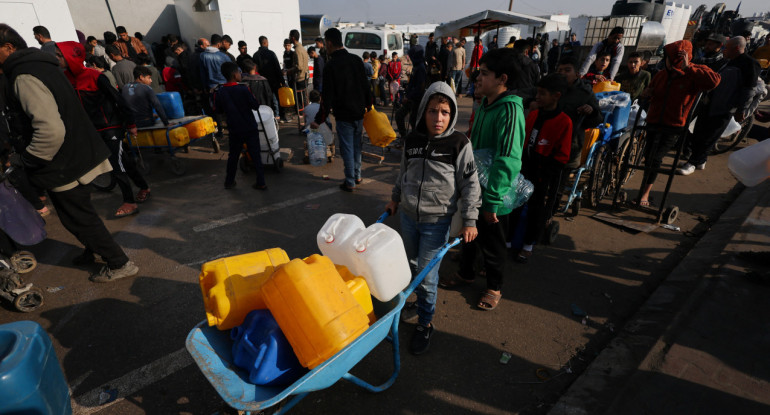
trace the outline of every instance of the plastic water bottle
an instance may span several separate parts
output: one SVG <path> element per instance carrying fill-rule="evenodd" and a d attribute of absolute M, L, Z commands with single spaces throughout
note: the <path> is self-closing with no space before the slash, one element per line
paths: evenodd
<path fill-rule="evenodd" d="M 323 136 L 316 130 L 312 130 L 307 134 L 308 153 L 310 164 L 313 166 L 321 166 L 325 165 L 327 161 L 326 152 L 326 144 Z"/>

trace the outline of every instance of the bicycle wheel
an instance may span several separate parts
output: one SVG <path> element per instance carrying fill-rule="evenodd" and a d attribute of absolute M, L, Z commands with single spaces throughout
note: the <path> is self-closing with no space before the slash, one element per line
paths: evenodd
<path fill-rule="evenodd" d="M 116 185 L 116 180 L 112 172 L 108 172 L 95 177 L 91 183 L 94 188 L 99 191 L 106 192 L 110 192 Z"/>
<path fill-rule="evenodd" d="M 594 161 L 590 179 L 588 185 L 588 194 L 587 201 L 589 207 L 596 208 L 607 193 L 610 186 L 611 179 L 610 168 L 610 159 L 611 155 L 609 149 L 605 146 L 601 146 L 595 150 L 594 157 Z"/>
<path fill-rule="evenodd" d="M 744 119 L 744 121 L 740 123 L 742 129 L 736 133 L 726 137 L 720 137 L 716 142 L 711 150 L 711 154 L 722 154 L 734 148 L 746 138 L 754 123 L 754 114 Z"/>

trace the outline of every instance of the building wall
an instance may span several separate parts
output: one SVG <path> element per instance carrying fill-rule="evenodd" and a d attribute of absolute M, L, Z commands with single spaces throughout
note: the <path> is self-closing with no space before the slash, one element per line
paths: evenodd
<path fill-rule="evenodd" d="M 174 8 L 174 0 L 67 0 L 68 5 L 76 28 L 81 31 L 87 36 L 92 35 L 99 39 L 103 37 L 105 31 L 115 31 L 107 6 L 108 1 L 116 26 L 125 26 L 129 34 L 133 36 L 134 32 L 141 32 L 145 37 L 145 41 L 152 43 L 168 33 L 179 34 L 179 26 Z"/>
<path fill-rule="evenodd" d="M 32 28 L 39 25 L 45 26 L 49 31 L 54 41 L 74 41 L 78 40 L 70 13 L 65 0 L 0 0 L 0 14 L 3 22 L 9 25 L 19 33 L 29 46 L 39 47 L 33 36 Z"/>

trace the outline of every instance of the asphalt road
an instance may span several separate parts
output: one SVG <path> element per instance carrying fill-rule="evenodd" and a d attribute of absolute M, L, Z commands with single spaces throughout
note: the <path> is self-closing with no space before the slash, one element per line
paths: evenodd
<path fill-rule="evenodd" d="M 214 154 L 205 141 L 187 153 L 180 155 L 188 165 L 186 176 L 171 175 L 162 155 L 144 153 L 154 169 L 148 177 L 153 195 L 136 216 L 104 221 L 141 270 L 137 277 L 106 284 L 88 282 L 88 269 L 69 265 L 82 248 L 53 215 L 47 219 L 48 240 L 32 248 L 40 263 L 27 279 L 45 291 L 45 306 L 30 314 L 20 314 L 4 301 L 0 310 L 0 324 L 23 319 L 38 321 L 51 336 L 72 392 L 75 414 L 210 414 L 229 411 L 184 350 L 184 339 L 193 326 L 205 318 L 198 280 L 201 263 L 217 258 L 280 246 L 293 258 L 316 254 L 315 234 L 329 216 L 338 212 L 354 213 L 371 224 L 385 207 L 398 166 L 398 151 L 390 151 L 381 165 L 365 160 L 363 177 L 368 180 L 352 195 L 336 188 L 343 178 L 341 158 L 321 168 L 302 164 L 302 138 L 292 124 L 281 129 L 281 147 L 294 148 L 294 155 L 280 174 L 267 169 L 268 192 L 251 189 L 254 178 L 240 173 L 235 190 L 223 190 L 225 153 Z M 634 233 L 590 218 L 596 211 L 584 208 L 577 218 L 557 217 L 562 229 L 553 246 L 538 246 L 528 265 L 510 262 L 499 308 L 491 312 L 477 310 L 475 304 L 484 286 L 483 278 L 459 290 L 439 289 L 435 333 L 429 353 L 415 358 L 402 348 L 402 370 L 395 384 L 384 393 L 371 394 L 343 380 L 328 389 L 312 393 L 294 409 L 294 413 L 321 414 L 336 412 L 379 414 L 480 413 L 544 413 L 619 328 L 742 189 L 726 170 L 727 154 L 710 158 L 706 170 L 675 179 L 668 203 L 679 206 L 681 233 L 659 228 L 649 233 Z M 393 369 L 390 344 L 382 344 L 353 369 L 353 373 L 374 383 L 385 381 Z M 111 193 L 93 193 L 97 210 L 106 218 L 121 204 L 117 189 Z M 462 98 L 460 127 L 468 124 L 470 99 Z M 401 324 L 401 344 L 407 344 L 414 325 Z M 588 313 L 585 324 L 570 312 L 573 303 Z M 452 272 L 458 266 L 448 257 L 441 266 L 441 274 Z M 499 362 L 504 351 L 513 355 L 507 365 Z M 386 222 L 398 229 L 397 218 Z M 639 173 L 628 184 L 638 185 Z"/>

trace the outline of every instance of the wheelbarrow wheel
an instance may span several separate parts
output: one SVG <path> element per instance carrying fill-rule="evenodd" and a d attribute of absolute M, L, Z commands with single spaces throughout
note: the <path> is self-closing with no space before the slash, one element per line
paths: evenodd
<path fill-rule="evenodd" d="M 754 124 L 754 116 L 752 115 L 745 118 L 743 122 L 740 122 L 741 130 L 727 137 L 720 137 L 715 143 L 711 150 L 711 154 L 722 154 L 734 148 L 744 140 Z"/>
<path fill-rule="evenodd" d="M 184 175 L 186 171 L 186 165 L 184 161 L 178 158 L 174 157 L 173 156 L 170 160 L 170 169 L 172 173 L 178 176 Z"/>
<path fill-rule="evenodd" d="M 610 186 L 609 168 L 608 164 L 609 160 L 609 153 L 606 146 L 601 146 L 596 151 L 594 156 L 595 158 L 590 179 L 588 185 L 588 195 L 587 200 L 589 208 L 597 208 L 604 197 Z"/>
<path fill-rule="evenodd" d="M 92 180 L 91 184 L 96 190 L 104 192 L 109 192 L 113 190 L 116 185 L 117 181 L 112 172 L 108 172 L 98 176 Z"/>
<path fill-rule="evenodd" d="M 42 306 L 44 302 L 43 297 L 42 291 L 37 288 L 32 288 L 20 294 L 15 298 L 13 303 L 15 308 L 19 311 L 27 313 L 33 311 Z"/>
<path fill-rule="evenodd" d="M 239 164 L 239 168 L 240 168 L 242 172 L 247 174 L 251 172 L 252 164 L 248 158 L 245 154 L 240 155 Z"/>
<path fill-rule="evenodd" d="M 28 273 L 35 269 L 38 263 L 36 259 L 32 253 L 28 251 L 19 251 L 10 256 L 10 263 L 13 270 L 20 274 Z"/>
<path fill-rule="evenodd" d="M 665 223 L 670 225 L 674 223 L 678 217 L 679 209 L 677 206 L 669 206 L 665 211 L 662 219 L 663 219 Z"/>
<path fill-rule="evenodd" d="M 548 226 L 546 232 L 546 237 L 544 242 L 549 245 L 553 244 L 558 236 L 560 228 L 560 224 L 558 221 L 552 220 Z"/>

